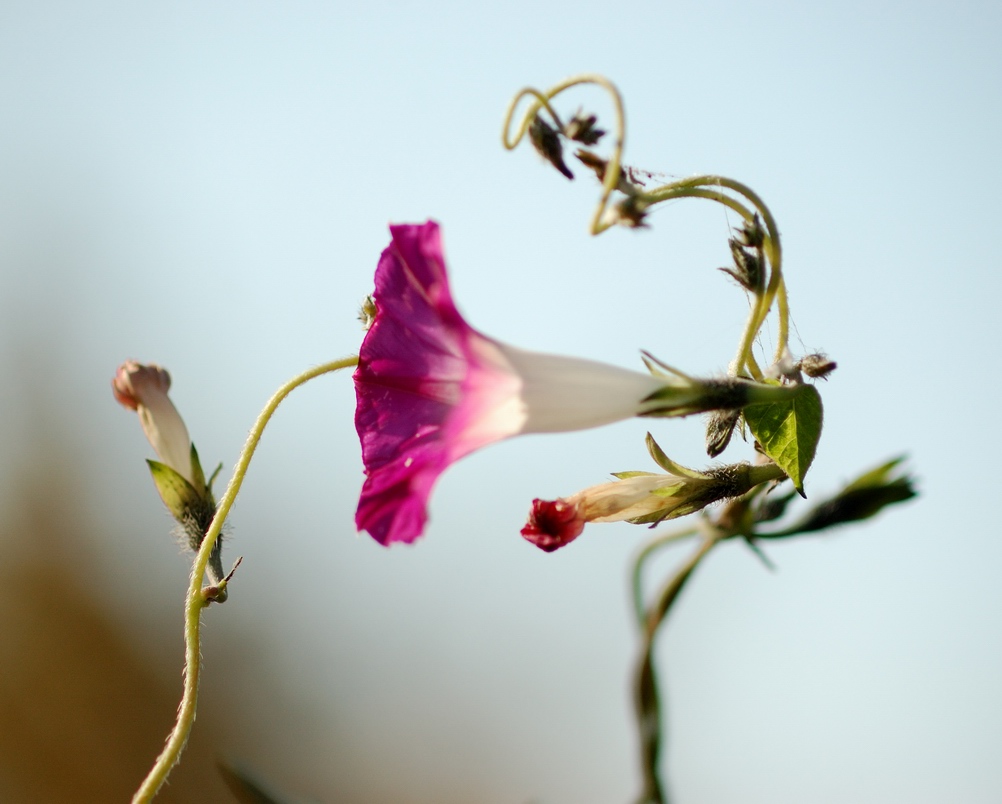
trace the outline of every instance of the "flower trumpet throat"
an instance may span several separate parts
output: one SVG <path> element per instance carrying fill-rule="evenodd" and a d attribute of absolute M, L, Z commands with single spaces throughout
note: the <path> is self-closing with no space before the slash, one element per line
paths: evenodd
<path fill-rule="evenodd" d="M 391 242 L 381 256 L 375 273 L 374 315 L 362 343 L 354 378 L 357 401 L 355 419 L 366 474 L 356 514 L 356 525 L 383 544 L 414 541 L 425 528 L 429 495 L 440 474 L 452 463 L 480 447 L 519 434 L 579 430 L 669 409 L 680 401 L 693 407 L 691 382 L 675 377 L 667 379 L 589 360 L 526 351 L 489 338 L 470 326 L 459 313 L 451 297 L 438 224 L 430 221 L 424 224 L 390 226 Z"/>

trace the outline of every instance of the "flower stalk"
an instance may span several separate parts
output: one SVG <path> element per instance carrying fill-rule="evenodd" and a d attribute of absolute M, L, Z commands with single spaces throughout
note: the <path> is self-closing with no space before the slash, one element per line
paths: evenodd
<path fill-rule="evenodd" d="M 153 799 L 178 761 L 188 739 L 195 717 L 201 663 L 200 644 L 201 611 L 210 603 L 225 595 L 229 577 L 223 578 L 218 584 L 203 589 L 202 584 L 210 558 L 226 518 L 238 494 L 251 460 L 266 426 L 280 403 L 295 389 L 316 377 L 356 365 L 358 359 L 353 356 L 331 362 L 306 371 L 284 384 L 269 400 L 255 422 L 244 445 L 231 478 L 194 560 L 185 605 L 185 662 L 183 680 L 183 693 L 175 725 L 168 737 L 166 745 L 133 797 L 132 804 L 145 804 Z"/>
<path fill-rule="evenodd" d="M 642 632 L 642 644 L 635 671 L 635 702 L 640 744 L 643 789 L 636 804 L 664 804 L 669 800 L 660 776 L 660 762 L 663 745 L 663 720 L 664 694 L 659 688 L 653 654 L 656 636 L 661 625 L 697 566 L 727 534 L 707 528 L 692 554 L 675 571 L 661 589 L 656 605 L 648 612 Z"/>

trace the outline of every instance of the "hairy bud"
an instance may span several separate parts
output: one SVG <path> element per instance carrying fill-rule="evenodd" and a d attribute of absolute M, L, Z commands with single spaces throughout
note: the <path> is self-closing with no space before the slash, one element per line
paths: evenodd
<path fill-rule="evenodd" d="M 595 145 L 605 134 L 604 130 L 596 128 L 597 117 L 593 115 L 586 115 L 580 109 L 571 120 L 564 126 L 563 133 L 567 138 L 589 146 Z"/>
<path fill-rule="evenodd" d="M 741 415 L 740 409 L 732 409 L 728 410 L 718 410 L 711 412 L 707 419 L 706 436 L 706 446 L 708 457 L 715 458 L 725 450 L 729 443 Z"/>
<path fill-rule="evenodd" d="M 537 114 L 534 118 L 529 130 L 530 140 L 539 154 L 548 161 L 569 179 L 574 179 L 573 174 L 563 160 L 563 150 L 561 140 L 558 132 Z"/>
<path fill-rule="evenodd" d="M 828 376 L 837 366 L 836 362 L 831 360 L 823 353 L 816 353 L 804 357 L 797 363 L 798 367 L 803 373 L 812 378 L 818 378 L 827 379 Z"/>

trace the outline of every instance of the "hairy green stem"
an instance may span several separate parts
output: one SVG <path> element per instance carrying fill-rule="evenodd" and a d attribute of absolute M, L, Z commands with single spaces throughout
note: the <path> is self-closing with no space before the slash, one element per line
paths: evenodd
<path fill-rule="evenodd" d="M 762 379 L 762 374 L 752 354 L 752 345 L 771 309 L 774 302 L 779 294 L 779 332 L 776 355 L 776 361 L 785 353 L 788 344 L 789 314 L 782 274 L 782 251 L 779 233 L 774 217 L 764 201 L 747 185 L 726 177 L 707 174 L 684 179 L 647 192 L 642 197 L 652 203 L 683 197 L 700 197 L 716 201 L 737 212 L 747 221 L 753 219 L 752 211 L 721 191 L 727 189 L 745 198 L 762 218 L 766 228 L 766 237 L 762 247 L 771 268 L 767 287 L 763 293 L 757 295 L 744 330 L 732 368 L 737 375 L 747 373 L 755 379 Z"/>
<path fill-rule="evenodd" d="M 544 94 L 532 87 L 525 87 L 512 100 L 506 113 L 502 134 L 502 141 L 506 150 L 513 150 L 523 138 L 531 125 L 533 119 L 540 109 L 545 107 L 552 117 L 556 125 L 561 126 L 560 117 L 550 103 L 551 94 Z M 532 97 L 536 99 L 524 117 L 514 138 L 510 138 L 510 129 L 515 110 L 517 106 L 523 97 Z"/>
<path fill-rule="evenodd" d="M 654 539 L 644 546 L 635 558 L 631 575 L 634 607 L 638 625 L 642 630 L 645 626 L 647 619 L 646 608 L 644 604 L 643 583 L 642 574 L 647 562 L 653 554 L 659 551 L 664 547 L 694 535 L 699 532 L 699 527 L 690 527 L 679 530 L 671 531 Z"/>
<path fill-rule="evenodd" d="M 717 189 L 707 189 L 703 187 L 691 186 L 687 182 L 683 184 L 671 184 L 644 194 L 640 197 L 652 204 L 675 199 L 688 197 L 697 198 L 703 198 L 715 201 L 738 213 L 744 220 L 749 221 L 753 220 L 755 214 L 739 201 Z M 661 192 L 670 188 L 671 192 Z"/>
<path fill-rule="evenodd" d="M 645 616 L 644 639 L 636 673 L 636 708 L 639 731 L 643 780 L 643 790 L 636 804 L 666 804 L 669 799 L 660 777 L 659 764 L 662 745 L 662 699 L 659 691 L 653 657 L 655 640 L 658 630 L 688 579 L 701 561 L 727 534 L 722 531 L 708 530 L 694 552 L 676 571 L 662 589 L 657 602 Z"/>
<path fill-rule="evenodd" d="M 169 736 L 165 747 L 132 799 L 133 804 L 145 804 L 153 799 L 178 761 L 187 741 L 195 718 L 200 667 L 200 634 L 201 612 L 226 585 L 225 578 L 209 595 L 201 588 L 208 561 L 229 512 L 239 491 L 253 455 L 266 426 L 279 404 L 295 389 L 311 379 L 357 364 L 359 358 L 352 356 L 319 366 L 302 373 L 282 386 L 270 399 L 258 417 L 247 438 L 230 481 L 193 562 L 185 610 L 185 658 L 183 694 L 175 725 Z"/>

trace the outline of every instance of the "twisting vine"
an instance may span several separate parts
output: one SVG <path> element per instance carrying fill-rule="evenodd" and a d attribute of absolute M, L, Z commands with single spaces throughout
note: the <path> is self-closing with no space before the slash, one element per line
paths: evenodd
<path fill-rule="evenodd" d="M 512 151 L 528 134 L 534 148 L 566 177 L 574 178 L 564 161 L 564 145 L 576 142 L 575 158 L 595 173 L 603 186 L 589 229 L 595 236 L 616 225 L 643 227 L 650 207 L 672 199 L 699 198 L 715 202 L 738 214 L 743 222 L 729 242 L 734 266 L 724 269 L 749 295 L 749 314 L 727 374 L 734 378 L 791 388 L 791 398 L 720 406 L 711 413 L 707 425 L 707 452 L 712 459 L 725 450 L 736 427 L 752 432 L 757 452 L 756 466 L 741 476 L 740 464 L 694 472 L 671 461 L 648 433 L 648 449 L 656 463 L 669 474 L 662 479 L 647 472 L 615 472 L 619 482 L 595 486 L 554 502 L 536 500 L 524 536 L 550 550 L 576 537 L 584 522 L 625 521 L 650 525 L 698 511 L 700 518 L 695 525 L 654 537 L 636 556 L 631 575 L 632 600 L 642 645 L 634 676 L 643 785 L 638 804 L 663 804 L 669 797 L 661 776 L 664 696 L 659 690 L 654 663 L 655 638 L 682 590 L 697 567 L 720 542 L 740 536 L 766 564 L 758 540 L 805 533 L 872 516 L 883 507 L 915 496 L 911 478 L 892 474 L 900 458 L 869 471 L 789 528 L 771 532 L 760 527 L 781 517 L 793 495 L 766 496 L 782 479 L 789 478 L 800 494 L 821 433 L 822 413 L 820 395 L 803 378 L 825 378 L 836 366 L 824 354 L 812 354 L 795 361 L 789 350 L 790 310 L 783 272 L 781 240 L 775 218 L 761 197 L 744 183 L 711 173 L 692 176 L 648 189 L 623 162 L 625 123 L 622 98 L 615 86 L 602 76 L 584 75 L 562 81 L 546 91 L 526 87 L 516 94 L 504 117 L 502 141 Z M 588 149 L 603 137 L 595 116 L 580 112 L 564 124 L 552 102 L 569 88 L 590 84 L 602 88 L 613 100 L 616 133 L 607 159 Z M 643 591 L 643 575 L 650 558 L 666 546 L 696 536 L 695 550 L 665 580 L 650 604 Z M 771 313 L 777 318 L 777 344 L 771 363 L 763 369 L 752 350 Z M 649 370 L 658 375 L 691 378 L 644 353 Z M 532 99 L 513 134 L 512 126 L 523 98 Z M 730 499 L 713 514 L 708 513 L 707 504 Z M 544 108 L 553 125 L 541 118 Z"/>

